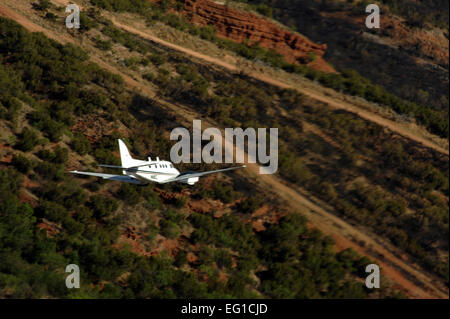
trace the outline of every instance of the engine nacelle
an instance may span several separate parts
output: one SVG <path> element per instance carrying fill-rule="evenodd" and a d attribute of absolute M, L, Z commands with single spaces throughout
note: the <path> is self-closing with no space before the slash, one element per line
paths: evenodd
<path fill-rule="evenodd" d="M 193 178 L 189 178 L 181 182 L 191 185 L 194 185 L 197 181 L 198 183 L 199 177 L 191 177 Z"/>

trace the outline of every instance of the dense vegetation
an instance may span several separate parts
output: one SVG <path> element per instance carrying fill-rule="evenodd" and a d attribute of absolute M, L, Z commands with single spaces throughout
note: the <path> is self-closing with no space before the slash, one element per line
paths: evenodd
<path fill-rule="evenodd" d="M 88 60 L 88 56 L 79 48 L 68 44 L 62 45 L 45 37 L 42 33 L 30 33 L 14 22 L 0 17 L 0 122 L 9 130 L 2 143 L 14 147 L 7 153 L 14 156 L 10 165 L 2 163 L 0 176 L 0 297 L 27 298 L 50 297 L 150 298 L 265 297 L 288 298 L 363 298 L 370 294 L 356 278 L 365 275 L 363 268 L 369 261 L 348 250 L 336 253 L 331 239 L 306 227 L 306 220 L 297 213 L 289 212 L 278 223 L 268 224 L 266 230 L 256 233 L 249 224 L 244 224 L 237 208 L 233 206 L 233 214 L 217 219 L 208 214 L 196 213 L 185 208 L 186 201 L 198 198 L 212 198 L 232 203 L 249 195 L 234 184 L 222 185 L 216 182 L 207 193 L 201 189 L 188 198 L 179 197 L 184 186 L 168 185 L 162 189 L 79 179 L 68 175 L 66 171 L 72 164 L 91 166 L 87 152 L 92 153 L 98 162 L 115 163 L 116 137 L 126 138 L 117 131 L 90 140 L 72 124 L 90 120 L 92 116 L 116 124 L 123 123 L 133 133 L 128 140 L 137 156 L 153 152 L 167 155 L 169 146 L 164 136 L 173 126 L 179 126 L 176 118 L 166 112 L 156 103 L 125 89 L 122 78 L 103 70 Z M 179 245 L 172 255 L 163 253 L 150 257 L 137 254 L 119 241 L 131 218 L 137 218 L 141 212 L 142 221 L 139 231 L 143 238 L 140 244 L 153 248 L 165 238 L 175 239 Z M 79 264 L 81 271 L 81 289 L 66 290 L 64 268 L 71 263 Z M 385 288 L 375 294 L 381 297 L 398 295 Z M 249 210 L 265 203 L 252 201 L 246 204 Z M 158 192 L 175 195 L 176 200 L 161 196 Z M 197 256 L 196 261 L 186 259 L 189 252 Z M 188 68 L 184 71 L 185 77 L 192 71 Z M 251 190 L 255 185 L 246 185 Z"/>

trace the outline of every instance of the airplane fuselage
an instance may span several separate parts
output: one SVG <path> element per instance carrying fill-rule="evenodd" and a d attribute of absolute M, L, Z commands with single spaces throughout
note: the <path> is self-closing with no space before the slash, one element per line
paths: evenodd
<path fill-rule="evenodd" d="M 153 182 L 161 183 L 174 178 L 180 175 L 180 172 L 175 168 L 171 162 L 167 161 L 149 161 L 135 160 L 138 165 L 148 164 L 149 165 L 139 167 L 139 171 L 123 170 L 123 174 L 142 180 Z M 142 172 L 146 170 L 153 172 Z M 156 174 L 158 173 L 162 173 L 165 175 Z"/>

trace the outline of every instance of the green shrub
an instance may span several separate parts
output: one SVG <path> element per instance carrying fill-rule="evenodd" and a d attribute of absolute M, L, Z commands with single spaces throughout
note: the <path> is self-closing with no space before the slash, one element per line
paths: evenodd
<path fill-rule="evenodd" d="M 241 197 L 241 193 L 235 191 L 231 185 L 225 185 L 221 182 L 217 182 L 213 184 L 213 194 L 215 199 L 218 199 L 225 203 L 230 203 Z"/>
<path fill-rule="evenodd" d="M 38 0 L 38 2 L 37 3 L 33 3 L 33 8 L 37 10 L 44 11 L 46 11 L 52 7 L 52 2 L 51 4 L 50 0 Z"/>
<path fill-rule="evenodd" d="M 109 216 L 114 212 L 116 211 L 118 207 L 118 203 L 115 199 L 107 197 L 100 195 L 95 195 L 90 198 L 88 205 L 93 210 L 95 217 L 100 218 L 104 218 Z"/>
<path fill-rule="evenodd" d="M 46 19 L 54 22 L 55 20 L 56 22 L 57 17 L 56 15 L 50 12 L 47 12 L 44 17 Z"/>
<path fill-rule="evenodd" d="M 62 166 L 56 164 L 52 164 L 47 162 L 41 162 L 36 165 L 36 166 L 34 170 L 43 178 L 49 180 L 60 181 L 64 180 L 65 172 Z"/>
<path fill-rule="evenodd" d="M 34 162 L 25 156 L 23 156 L 19 154 L 15 154 L 13 157 L 12 162 L 13 166 L 19 171 L 22 173 L 27 174 L 30 170 L 34 168 L 35 164 Z"/>
<path fill-rule="evenodd" d="M 160 219 L 159 225 L 161 230 L 161 234 L 166 237 L 173 239 L 178 237 L 179 235 L 180 234 L 178 225 L 173 222 L 169 220 L 162 219 L 161 221 Z"/>
<path fill-rule="evenodd" d="M 112 41 L 108 40 L 102 40 L 98 35 L 95 40 L 95 44 L 97 48 L 102 49 L 100 50 L 108 51 L 112 49 Z"/>
<path fill-rule="evenodd" d="M 32 151 L 39 141 L 37 134 L 32 128 L 25 127 L 20 135 L 19 140 L 16 144 L 15 147 L 25 152 L 27 152 Z"/>
<path fill-rule="evenodd" d="M 188 200 L 186 197 L 182 196 L 178 196 L 177 198 L 176 196 L 175 203 L 175 207 L 179 208 L 183 208 L 187 206 L 186 205 Z"/>
<path fill-rule="evenodd" d="M 152 73 L 148 72 L 144 74 L 143 73 L 143 78 L 148 81 L 151 82 L 155 79 L 155 75 Z"/>
<path fill-rule="evenodd" d="M 50 115 L 44 112 L 40 112 L 36 111 L 31 114 L 30 118 L 33 126 L 44 132 L 47 137 L 52 141 L 55 142 L 59 141 L 63 133 L 64 127 L 62 123 L 57 122 L 52 119 Z"/>
<path fill-rule="evenodd" d="M 69 215 L 67 210 L 63 206 L 56 203 L 51 202 L 47 201 L 43 201 L 36 209 L 36 211 L 37 215 L 48 219 L 55 222 L 62 222 L 68 218 L 69 218 Z"/>
<path fill-rule="evenodd" d="M 273 9 L 267 5 L 265 4 L 259 4 L 255 6 L 255 8 L 257 12 L 270 18 L 272 18 L 273 14 Z"/>
<path fill-rule="evenodd" d="M 39 151 L 37 154 L 40 158 L 46 161 L 58 164 L 64 164 L 68 159 L 68 152 L 67 148 L 64 148 L 57 146 L 54 151 L 54 152 L 44 149 Z"/>
<path fill-rule="evenodd" d="M 154 53 L 149 58 L 149 59 L 154 65 L 159 66 L 167 62 L 167 60 L 166 56 L 162 54 Z"/>
<path fill-rule="evenodd" d="M 138 203 L 140 198 L 140 196 L 134 185 L 131 185 L 126 183 L 122 183 L 122 184 L 117 193 L 117 194 L 121 200 L 125 201 L 126 203 L 130 205 L 134 205 Z"/>
<path fill-rule="evenodd" d="M 86 139 L 84 135 L 80 133 L 75 133 L 74 137 L 72 139 L 71 145 L 72 149 L 78 153 L 78 154 L 83 155 L 90 152 L 91 148 L 90 142 Z"/>
<path fill-rule="evenodd" d="M 187 255 L 186 251 L 182 250 L 179 250 L 175 258 L 174 264 L 175 266 L 180 267 L 187 263 Z"/>
<path fill-rule="evenodd" d="M 97 21 L 89 17 L 85 12 L 81 11 L 80 12 L 80 29 L 79 27 L 80 32 L 86 32 L 92 29 L 97 27 L 98 25 Z"/>
<path fill-rule="evenodd" d="M 214 253 L 214 259 L 218 267 L 222 268 L 226 268 L 230 269 L 232 265 L 232 259 L 230 254 L 227 250 L 223 249 L 216 249 Z"/>

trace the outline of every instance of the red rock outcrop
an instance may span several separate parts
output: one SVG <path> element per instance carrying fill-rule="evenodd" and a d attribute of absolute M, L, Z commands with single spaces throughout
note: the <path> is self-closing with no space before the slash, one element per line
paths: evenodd
<path fill-rule="evenodd" d="M 271 49 L 283 56 L 288 63 L 307 64 L 317 69 L 328 72 L 334 72 L 334 69 L 325 62 L 322 57 L 327 47 L 326 44 L 317 44 L 298 34 L 289 31 L 263 18 L 259 17 L 254 14 L 242 11 L 208 0 L 184 0 L 185 5 L 183 13 L 192 23 L 200 25 L 212 25 L 219 37 L 230 39 L 236 42 L 246 42 L 257 43 L 262 47 L 266 49 Z"/>

